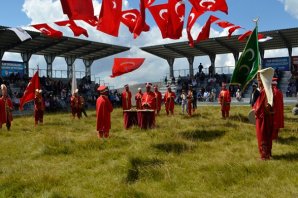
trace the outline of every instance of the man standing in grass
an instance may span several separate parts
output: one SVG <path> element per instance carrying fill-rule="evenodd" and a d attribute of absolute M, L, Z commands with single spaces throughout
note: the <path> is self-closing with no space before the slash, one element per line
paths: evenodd
<path fill-rule="evenodd" d="M 176 96 L 174 92 L 172 92 L 170 85 L 167 85 L 168 90 L 167 91 L 165 94 L 164 99 L 165 107 L 167 115 L 169 115 L 170 112 L 172 116 L 174 113 L 174 108 L 175 104 L 174 99 L 175 101 Z"/>
<path fill-rule="evenodd" d="M 229 117 L 229 115 L 231 99 L 229 90 L 226 88 L 226 84 L 223 83 L 222 85 L 222 89 L 219 95 L 218 100 L 221 106 L 222 118 L 225 119 Z"/>
<path fill-rule="evenodd" d="M 8 97 L 7 88 L 4 84 L 1 85 L 2 97 L 0 99 L 0 129 L 2 128 L 2 124 L 6 123 L 7 130 L 10 130 L 12 119 L 13 121 L 12 115 L 13 105 L 11 99 Z"/>
<path fill-rule="evenodd" d="M 121 97 L 122 99 L 122 106 L 123 110 L 130 110 L 131 108 L 131 101 L 132 95 L 129 89 L 129 87 L 127 83 L 124 87 L 125 89 L 122 93 Z"/>
<path fill-rule="evenodd" d="M 72 92 L 71 101 L 71 108 L 73 119 L 77 116 L 79 120 L 82 116 L 81 107 L 82 106 L 80 97 L 79 97 L 78 93 L 78 89 L 77 88 L 74 92 L 73 94 Z"/>
<path fill-rule="evenodd" d="M 161 109 L 162 97 L 161 91 L 160 93 L 158 90 L 158 85 L 155 85 L 154 87 L 154 91 L 156 99 L 156 112 L 158 116 Z"/>
<path fill-rule="evenodd" d="M 136 109 L 142 109 L 142 98 L 143 94 L 141 88 L 138 88 L 138 92 L 135 96 L 136 105 Z"/>
<path fill-rule="evenodd" d="M 271 155 L 272 141 L 272 133 L 274 129 L 274 110 L 272 106 L 274 101 L 272 87 L 271 83 L 274 72 L 273 68 L 266 68 L 258 72 L 258 82 L 260 90 L 260 95 L 256 101 L 253 108 L 255 110 L 256 124 L 256 132 L 258 143 L 258 147 L 260 155 L 262 160 L 269 160 Z"/>
<path fill-rule="evenodd" d="M 189 86 L 189 88 L 187 96 L 187 112 L 189 116 L 192 116 L 193 110 L 193 102 L 194 98 L 192 88 L 192 86 Z"/>
<path fill-rule="evenodd" d="M 37 89 L 35 90 L 34 107 L 35 124 L 35 126 L 37 126 L 39 122 L 40 123 L 42 124 L 43 123 L 43 119 L 44 113 L 45 105 L 44 101 L 42 97 L 42 90 Z"/>
<path fill-rule="evenodd" d="M 109 136 L 109 131 L 111 127 L 111 113 L 113 110 L 112 104 L 111 103 L 108 98 L 108 87 L 104 86 L 99 86 L 99 88 L 97 89 L 100 93 L 100 95 L 97 100 L 96 105 L 97 125 L 98 138 L 108 138 Z"/>

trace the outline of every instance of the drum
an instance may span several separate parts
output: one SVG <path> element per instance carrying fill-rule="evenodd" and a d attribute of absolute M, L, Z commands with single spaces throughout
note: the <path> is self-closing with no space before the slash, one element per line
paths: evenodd
<path fill-rule="evenodd" d="M 138 125 L 137 110 L 130 109 L 132 110 L 125 110 L 123 111 L 124 121 L 124 128 L 127 129 L 128 129 L 134 125 Z"/>
<path fill-rule="evenodd" d="M 137 113 L 138 120 L 138 124 L 141 129 L 145 129 L 152 128 L 155 126 L 155 111 L 150 109 L 144 109 L 142 110 L 138 110 Z"/>

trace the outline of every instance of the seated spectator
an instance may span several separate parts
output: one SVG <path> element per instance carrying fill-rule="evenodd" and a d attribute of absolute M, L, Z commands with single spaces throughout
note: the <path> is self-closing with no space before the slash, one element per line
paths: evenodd
<path fill-rule="evenodd" d="M 207 91 L 205 91 L 203 96 L 203 100 L 207 102 L 209 101 L 210 93 Z"/>

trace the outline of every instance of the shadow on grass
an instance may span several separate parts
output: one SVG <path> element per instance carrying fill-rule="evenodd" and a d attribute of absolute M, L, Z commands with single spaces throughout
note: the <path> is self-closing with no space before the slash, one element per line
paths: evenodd
<path fill-rule="evenodd" d="M 239 121 L 245 123 L 249 123 L 249 121 L 248 117 L 241 114 L 237 114 L 235 115 L 231 115 L 229 118 L 229 120 Z"/>
<path fill-rule="evenodd" d="M 225 135 L 226 132 L 225 131 L 217 130 L 209 130 L 211 131 L 203 130 L 197 130 L 193 131 L 188 131 L 180 133 L 181 136 L 186 139 L 193 141 L 211 141 L 215 139 L 219 138 Z"/>
<path fill-rule="evenodd" d="M 161 178 L 162 177 L 162 173 L 160 172 L 158 168 L 160 168 L 163 163 L 164 162 L 160 160 L 155 158 L 151 159 L 144 159 L 137 157 L 136 158 L 132 158 L 129 160 L 130 166 L 127 172 L 126 182 L 129 183 L 134 183 L 138 181 L 141 177 L 154 179 L 156 180 Z"/>
<path fill-rule="evenodd" d="M 57 139 L 59 138 L 53 138 L 53 139 L 45 141 L 40 153 L 43 155 L 68 155 L 73 153 L 75 149 L 75 141 L 71 139 L 65 138 Z"/>
<path fill-rule="evenodd" d="M 183 142 L 170 142 L 166 143 L 154 144 L 151 146 L 153 147 L 164 152 L 169 153 L 173 153 L 180 154 L 184 152 L 189 151 L 193 149 L 193 146 L 190 145 Z"/>
<path fill-rule="evenodd" d="M 298 116 L 297 118 L 291 117 L 285 117 L 285 119 L 284 117 L 285 121 L 290 122 L 297 122 L 298 120 Z"/>
<path fill-rule="evenodd" d="M 298 161 L 298 153 L 285 153 L 287 154 L 277 155 L 273 155 L 273 160 L 279 160 L 294 161 Z"/>
<path fill-rule="evenodd" d="M 289 144 L 298 143 L 298 138 L 296 137 L 292 136 L 290 137 L 285 137 L 287 138 L 279 137 L 277 141 L 277 142 L 283 144 Z"/>

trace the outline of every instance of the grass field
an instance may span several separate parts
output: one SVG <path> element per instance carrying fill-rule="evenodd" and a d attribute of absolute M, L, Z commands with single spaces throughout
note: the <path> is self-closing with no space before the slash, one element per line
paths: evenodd
<path fill-rule="evenodd" d="M 72 120 L 70 114 L 53 114 L 45 116 L 45 122 L 43 126 L 33 127 L 34 122 L 32 116 L 14 119 L 11 132 L 7 132 L 5 126 L 0 132 L 0 197 L 163 197 L 281 197 L 298 198 L 298 118 L 291 115 L 290 111 L 291 107 L 285 107 L 285 127 L 280 134 L 279 142 L 273 144 L 273 159 L 269 161 L 260 161 L 258 152 L 254 126 L 248 123 L 246 116 L 250 107 L 232 107 L 230 120 L 220 120 L 219 107 L 207 107 L 198 108 L 198 113 L 191 118 L 177 114 L 172 117 L 167 117 L 164 112 L 157 118 L 157 125 L 156 129 L 145 131 L 135 127 L 129 130 L 123 130 L 122 110 L 116 109 L 112 114 L 112 122 L 111 137 L 106 140 L 98 140 L 95 129 L 95 111 L 88 111 L 89 117 L 78 120 Z M 176 112 L 181 111 L 177 105 Z"/>

